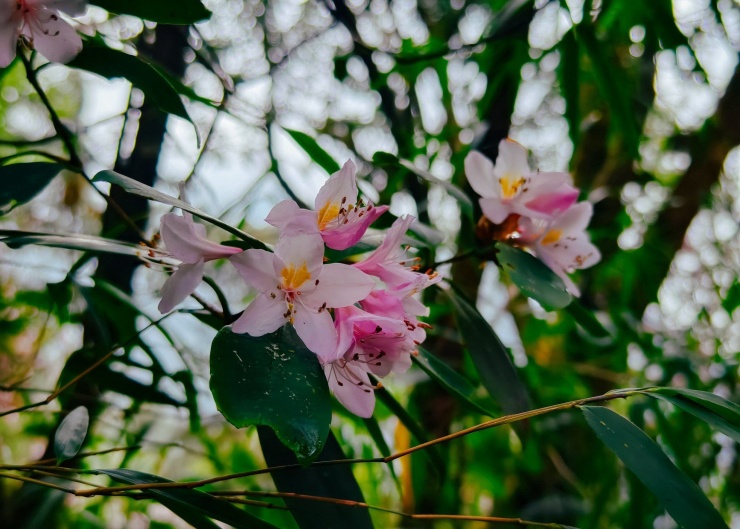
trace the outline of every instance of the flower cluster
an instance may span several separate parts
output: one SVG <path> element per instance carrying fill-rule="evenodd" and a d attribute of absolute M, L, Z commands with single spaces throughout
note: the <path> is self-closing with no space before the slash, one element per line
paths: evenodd
<path fill-rule="evenodd" d="M 332 175 L 316 196 L 315 210 L 302 210 L 294 201 L 286 200 L 276 205 L 265 219 L 281 231 L 274 252 L 257 249 L 241 250 L 207 241 L 203 227 L 194 223 L 190 215 L 166 214 L 161 221 L 161 236 L 170 253 L 183 263 L 163 287 L 160 311 L 169 311 L 194 291 L 202 279 L 204 262 L 227 257 L 248 285 L 259 292 L 233 325 L 233 332 L 259 336 L 276 331 L 286 323 L 291 324 L 308 349 L 316 354 L 324 370 L 331 390 L 345 407 L 362 418 L 372 416 L 375 400 L 374 385 L 369 376 L 383 377 L 392 372 L 405 372 L 409 367 L 417 345 L 424 341 L 426 324 L 418 321 L 418 317 L 428 315 L 428 310 L 415 295 L 440 279 L 435 273 L 419 273 L 415 259 L 407 257 L 402 240 L 414 219 L 411 215 L 397 219 L 387 232 L 381 245 L 362 261 L 353 264 L 325 263 L 325 246 L 337 250 L 346 250 L 358 242 L 372 222 L 386 211 L 388 207 L 362 203 L 358 196 L 354 164 L 349 160 L 340 171 Z"/>
<path fill-rule="evenodd" d="M 16 48 L 19 38 L 23 38 L 29 47 L 36 49 L 50 61 L 65 63 L 75 57 L 82 49 L 82 42 L 80 37 L 72 26 L 60 18 L 60 11 L 72 17 L 83 14 L 87 7 L 87 0 L 0 0 L 0 67 L 7 67 L 16 56 Z"/>
<path fill-rule="evenodd" d="M 495 225 L 486 230 L 492 238 L 506 242 L 528 249 L 563 279 L 568 290 L 575 295 L 579 295 L 579 290 L 567 274 L 577 269 L 584 269 L 597 263 L 601 258 L 598 249 L 591 243 L 586 230 L 593 212 L 591 204 L 587 202 L 576 203 L 580 191 L 573 186 L 570 175 L 566 173 L 533 171 L 528 163 L 526 150 L 520 145 L 510 140 L 503 140 L 499 145 L 499 153 L 495 164 L 478 152 L 472 152 L 465 158 L 465 170 L 468 181 L 472 187 L 481 197 L 479 202 L 485 218 Z"/>

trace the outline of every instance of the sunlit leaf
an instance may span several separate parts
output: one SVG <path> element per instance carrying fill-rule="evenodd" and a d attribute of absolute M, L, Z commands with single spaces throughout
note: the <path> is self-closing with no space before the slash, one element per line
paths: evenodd
<path fill-rule="evenodd" d="M 144 0 L 94 0 L 90 2 L 101 7 L 112 13 L 132 15 L 143 19 L 165 24 L 190 24 L 201 21 L 210 17 L 210 13 L 199 0 L 177 0 L 173 1 L 161 0 L 156 1 Z"/>
<path fill-rule="evenodd" d="M 315 162 L 323 168 L 327 173 L 332 174 L 340 170 L 340 166 L 313 138 L 302 132 L 289 129 L 284 129 L 309 156 Z"/>
<path fill-rule="evenodd" d="M 729 529 L 720 515 L 698 486 L 676 467 L 660 448 L 641 430 L 628 420 L 607 408 L 584 406 L 582 410 L 587 422 L 602 442 L 620 458 L 625 465 L 656 497 L 671 516 L 679 525 L 688 529 L 698 528 L 707 529 Z"/>
<path fill-rule="evenodd" d="M 228 524 L 236 529 L 276 529 L 273 525 L 263 521 L 227 502 L 195 489 L 177 488 L 148 488 L 145 492 L 190 524 L 198 528 L 214 529 L 218 526 L 209 520 L 209 517 Z M 107 475 L 119 482 L 134 485 L 171 482 L 155 475 L 128 469 L 101 469 L 93 472 Z"/>
<path fill-rule="evenodd" d="M 45 188 L 64 167 L 58 163 L 31 162 L 0 166 L 0 215 L 6 214 L 16 207 L 29 201 Z"/>
<path fill-rule="evenodd" d="M 238 427 L 253 425 L 266 425 L 273 429 L 282 443 L 295 452 L 301 462 L 309 462 L 318 457 L 328 434 L 331 417 L 331 405 L 328 386 L 316 355 L 309 351 L 295 333 L 292 326 L 286 325 L 274 333 L 258 337 L 232 332 L 230 327 L 223 328 L 214 339 L 211 350 L 211 377 L 210 386 L 218 408 L 228 421 Z"/>
<path fill-rule="evenodd" d="M 57 464 L 72 458 L 78 453 L 86 437 L 89 424 L 89 414 L 87 408 L 80 406 L 70 412 L 61 423 L 55 433 L 54 440 L 54 452 L 57 458 Z"/>
<path fill-rule="evenodd" d="M 550 268 L 535 257 L 524 251 L 506 244 L 498 244 L 497 258 L 502 267 L 522 293 L 538 302 L 545 310 L 553 310 L 566 307 L 572 301 L 572 296 L 567 292 L 563 280 L 554 273 Z"/>

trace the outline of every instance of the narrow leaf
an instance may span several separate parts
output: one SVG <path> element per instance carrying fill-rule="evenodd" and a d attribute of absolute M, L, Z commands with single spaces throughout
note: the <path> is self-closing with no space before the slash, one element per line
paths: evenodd
<path fill-rule="evenodd" d="M 227 502 L 195 489 L 177 488 L 148 488 L 146 492 L 183 519 L 192 525 L 212 529 L 216 527 L 207 517 L 226 523 L 237 529 L 275 529 L 275 526 L 255 517 L 233 505 Z M 104 474 L 119 482 L 133 485 L 171 482 L 171 481 L 155 475 L 128 469 L 104 469 L 94 471 L 95 473 Z"/>
<path fill-rule="evenodd" d="M 611 336 L 609 332 L 595 316 L 593 312 L 585 307 L 583 305 L 577 298 L 573 298 L 570 304 L 565 307 L 564 311 L 570 315 L 575 321 L 579 325 L 588 333 L 597 338 L 605 338 Z"/>
<path fill-rule="evenodd" d="M 83 406 L 79 406 L 67 415 L 61 423 L 56 432 L 54 439 L 54 451 L 57 458 L 57 464 L 72 458 L 78 453 L 86 437 L 89 424 L 89 416 L 87 408 Z"/>
<path fill-rule="evenodd" d="M 112 13 L 132 15 L 150 21 L 166 24 L 184 25 L 198 22 L 210 17 L 210 13 L 199 0 L 156 1 L 144 0 L 92 0 L 91 3 L 99 6 Z"/>
<path fill-rule="evenodd" d="M 228 421 L 238 428 L 254 424 L 270 426 L 285 445 L 296 453 L 299 461 L 306 463 L 318 457 L 329 432 L 331 417 L 331 404 L 327 382 L 315 354 L 308 350 L 290 325 L 286 325 L 274 333 L 258 337 L 233 333 L 230 327 L 223 328 L 214 339 L 211 350 L 211 377 L 210 386 L 218 408 Z"/>
<path fill-rule="evenodd" d="M 109 253 L 134 256 L 138 257 L 145 253 L 149 253 L 150 249 L 143 249 L 142 246 L 95 236 L 76 234 L 53 234 L 33 232 L 27 232 L 16 230 L 0 230 L 0 241 L 15 249 L 32 244 L 51 247 L 56 247 L 76 250 Z M 166 253 L 156 249 L 151 249 L 154 254 L 160 257 L 165 257 Z"/>
<path fill-rule="evenodd" d="M 603 443 L 619 457 L 625 465 L 656 497 L 671 516 L 679 525 L 688 529 L 698 528 L 707 529 L 729 529 L 720 515 L 698 486 L 676 467 L 660 448 L 641 430 L 628 420 L 607 408 L 583 406 L 582 410 L 587 422 Z"/>
<path fill-rule="evenodd" d="M 108 182 L 117 185 L 129 193 L 179 208 L 192 214 L 231 233 L 249 244 L 251 248 L 263 249 L 267 249 L 265 244 L 236 228 L 198 209 L 183 201 L 161 192 L 138 181 L 110 170 L 105 170 L 96 174 L 92 181 L 97 182 Z"/>
<path fill-rule="evenodd" d="M 458 328 L 464 343 L 477 369 L 482 382 L 493 399 L 499 403 L 506 414 L 521 412 L 530 408 L 530 400 L 527 390 L 519 379 L 517 372 L 512 362 L 508 351 L 485 319 L 478 311 L 473 304 L 462 295 L 454 290 L 448 290 L 447 294 L 455 311 Z"/>
<path fill-rule="evenodd" d="M 535 257 L 520 249 L 504 244 L 500 244 L 496 246 L 498 250 L 496 255 L 499 263 L 522 293 L 538 302 L 545 310 L 552 310 L 564 308 L 571 302 L 572 296 L 567 292 L 564 282 L 550 268 Z"/>
<path fill-rule="evenodd" d="M 357 502 L 365 501 L 361 490 L 352 472 L 350 464 L 345 465 L 309 466 L 305 468 L 284 470 L 272 472 L 272 477 L 278 490 L 284 492 L 341 499 Z M 283 498 L 300 529 L 372 529 L 373 525 L 368 510 L 344 505 L 293 498 Z M 282 445 L 272 430 L 263 426 L 258 428 L 259 437 L 266 463 L 270 467 L 296 464 L 298 461 L 293 453 Z M 333 433 L 329 432 L 325 445 L 317 461 L 341 460 L 347 459 Z"/>
<path fill-rule="evenodd" d="M 0 215 L 5 215 L 17 206 L 28 202 L 45 188 L 63 168 L 61 164 L 41 162 L 31 162 L 0 166 Z"/>
<path fill-rule="evenodd" d="M 438 382 L 450 393 L 472 408 L 484 415 L 490 416 L 494 416 L 494 414 L 474 401 L 474 397 L 476 389 L 468 380 L 441 360 L 431 353 L 423 348 L 418 347 L 418 356 L 412 358 L 430 377 Z"/>
<path fill-rule="evenodd" d="M 302 132 L 289 129 L 284 129 L 309 156 L 315 162 L 323 168 L 327 173 L 332 174 L 340 170 L 340 166 L 313 138 Z"/>

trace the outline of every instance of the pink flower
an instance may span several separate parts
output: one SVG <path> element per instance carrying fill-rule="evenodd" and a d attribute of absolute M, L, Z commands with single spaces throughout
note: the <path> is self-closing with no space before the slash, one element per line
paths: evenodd
<path fill-rule="evenodd" d="M 534 254 L 563 279 L 568 290 L 576 296 L 580 295 L 579 289 L 567 275 L 577 269 L 589 268 L 601 260 L 600 252 L 590 241 L 586 230 L 593 212 L 593 206 L 586 201 L 573 206 L 550 221 L 545 221 L 520 218 L 519 227 L 520 237 L 517 242 L 530 248 Z"/>
<path fill-rule="evenodd" d="M 319 191 L 315 201 L 315 211 L 301 210 L 293 200 L 286 200 L 276 205 L 265 220 L 281 230 L 281 234 L 292 235 L 319 231 L 327 247 L 339 250 L 347 249 L 357 243 L 372 223 L 387 210 L 388 206 L 375 207 L 371 204 L 365 205 L 357 200 L 358 193 L 354 163 L 349 159 L 339 171 L 333 174 Z"/>
<path fill-rule="evenodd" d="M 571 184 L 570 176 L 566 173 L 553 172 L 549 173 L 532 171 L 527 160 L 527 152 L 522 146 L 510 140 L 503 140 L 499 145 L 499 153 L 495 164 L 478 152 L 472 152 L 465 158 L 465 170 L 469 183 L 481 197 L 480 204 L 485 216 L 496 224 L 501 224 L 511 213 L 536 218 L 550 218 L 567 209 L 576 201 L 579 193 Z"/>
<path fill-rule="evenodd" d="M 183 212 L 182 216 L 172 213 L 165 214 L 161 219 L 160 229 L 161 237 L 169 253 L 184 263 L 168 278 L 162 289 L 162 299 L 159 304 L 159 310 L 163 313 L 168 312 L 181 302 L 195 290 L 202 280 L 205 262 L 227 257 L 243 251 L 238 248 L 226 246 L 207 240 L 205 226 L 194 223 L 191 213 Z"/>
<path fill-rule="evenodd" d="M 323 264 L 324 244 L 319 234 L 284 235 L 280 238 L 274 254 L 263 250 L 248 250 L 230 259 L 246 282 L 261 292 L 233 325 L 233 331 L 258 336 L 273 332 L 288 321 L 294 325 L 297 333 L 309 349 L 325 360 L 331 359 L 337 345 L 337 333 L 327 308 L 338 308 L 351 305 L 366 297 L 374 287 L 374 280 L 352 266 L 341 264 Z"/>
<path fill-rule="evenodd" d="M 0 67 L 7 67 L 15 58 L 18 39 L 22 36 L 31 47 L 36 49 L 50 61 L 65 63 L 75 57 L 82 49 L 82 42 L 80 37 L 72 26 L 59 17 L 60 11 L 72 16 L 83 14 L 87 6 L 87 0 L 0 0 Z"/>

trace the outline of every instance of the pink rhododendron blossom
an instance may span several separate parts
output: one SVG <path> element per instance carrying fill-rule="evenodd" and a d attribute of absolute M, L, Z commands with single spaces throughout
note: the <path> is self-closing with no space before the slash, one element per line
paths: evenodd
<path fill-rule="evenodd" d="M 573 206 L 550 221 L 522 218 L 519 222 L 520 237 L 518 243 L 531 249 L 533 253 L 563 279 L 568 290 L 576 296 L 580 295 L 579 290 L 567 274 L 577 269 L 582 269 L 590 267 L 600 261 L 601 257 L 599 250 L 590 241 L 586 230 L 594 209 L 589 202 L 583 202 Z"/>
<path fill-rule="evenodd" d="M 37 49 L 44 57 L 53 62 L 67 63 L 82 50 L 82 42 L 80 37 L 72 26 L 60 18 L 60 12 L 73 16 L 83 14 L 87 6 L 87 0 L 0 0 L 0 67 L 7 67 L 15 58 L 18 39 L 22 36 L 30 47 Z"/>
<path fill-rule="evenodd" d="M 366 297 L 374 287 L 374 280 L 362 272 L 349 265 L 339 264 L 323 264 L 324 246 L 321 236 L 315 234 L 282 235 L 277 245 L 274 254 L 263 250 L 248 250 L 230 259 L 246 282 L 261 292 L 233 325 L 233 331 L 258 336 L 273 332 L 287 322 L 293 324 L 298 335 L 309 349 L 322 359 L 331 360 L 336 348 L 337 334 L 328 308 L 337 308 L 349 306 Z"/>
<path fill-rule="evenodd" d="M 469 183 L 481 197 L 479 201 L 484 214 L 492 223 L 501 224 L 509 215 L 514 214 L 536 218 L 550 218 L 566 210 L 578 199 L 578 190 L 571 185 L 571 178 L 567 173 L 553 172 L 533 172 L 528 163 L 526 149 L 511 140 L 503 140 L 499 145 L 499 152 L 495 165 L 488 158 L 477 152 L 472 152 L 465 158 L 465 170 Z"/>
<path fill-rule="evenodd" d="M 388 209 L 388 206 L 375 207 L 371 204 L 365 205 L 357 200 L 358 194 L 354 163 L 349 159 L 339 171 L 333 174 L 319 191 L 315 201 L 315 211 L 303 210 L 292 200 L 286 200 L 276 205 L 265 220 L 280 229 L 282 234 L 293 235 L 318 231 L 329 248 L 343 250 L 356 244 L 375 220 Z"/>
<path fill-rule="evenodd" d="M 206 237 L 206 230 L 205 226 L 195 223 L 190 213 L 184 211 L 182 216 L 172 213 L 168 213 L 161 218 L 160 233 L 165 246 L 171 255 L 183 262 L 162 287 L 162 299 L 159 305 L 159 309 L 161 313 L 169 312 L 195 290 L 202 280 L 205 262 L 227 257 L 243 251 L 238 248 L 226 246 L 209 241 Z"/>

